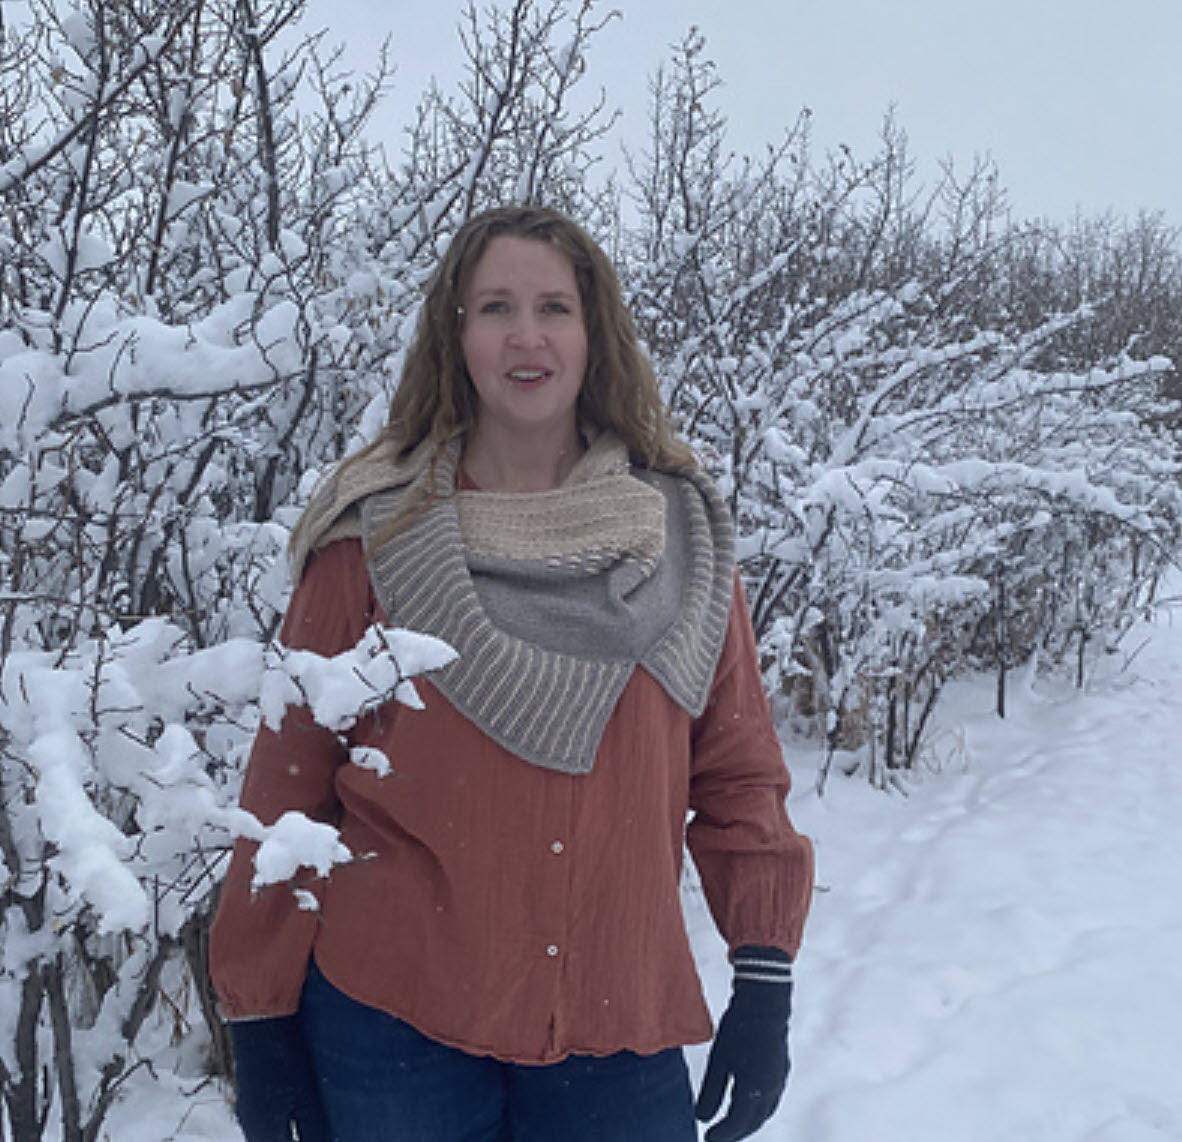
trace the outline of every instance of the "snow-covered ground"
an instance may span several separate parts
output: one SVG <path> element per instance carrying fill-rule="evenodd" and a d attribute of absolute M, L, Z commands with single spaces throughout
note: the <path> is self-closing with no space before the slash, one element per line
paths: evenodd
<path fill-rule="evenodd" d="M 1004 723 L 992 715 L 992 683 L 962 685 L 946 696 L 922 781 L 889 801 L 860 782 L 831 779 L 821 800 L 811 791 L 809 766 L 798 763 L 792 815 L 818 847 L 818 891 L 799 965 L 793 1037 L 794 1071 L 782 1109 L 759 1137 L 772 1142 L 1176 1142 L 1182 1138 L 1182 608 L 1133 633 L 1080 693 L 1069 687 L 1015 679 Z M 719 950 L 711 946 L 707 972 L 713 999 L 724 1000 L 727 985 Z"/>
<path fill-rule="evenodd" d="M 1171 1142 L 1182 1140 L 1182 610 L 1161 610 L 1156 625 L 1136 630 L 1079 693 L 1068 686 L 1013 678 L 1006 721 L 994 717 L 989 680 L 957 686 L 945 698 L 924 768 L 905 795 L 875 792 L 861 780 L 833 776 L 822 799 L 812 790 L 815 763 L 796 749 L 793 818 L 818 846 L 818 890 L 798 974 L 793 1077 L 782 1109 L 758 1137 L 763 1142 Z M 192 1059 L 172 1095 L 133 1093 L 110 1118 L 110 1142 L 189 1142 L 239 1139 L 218 1090 L 199 1084 Z M 729 974 L 703 905 L 690 893 L 690 922 L 713 1004 L 725 1001 Z M 695 1076 L 704 1064 L 704 1050 L 692 1050 Z"/>

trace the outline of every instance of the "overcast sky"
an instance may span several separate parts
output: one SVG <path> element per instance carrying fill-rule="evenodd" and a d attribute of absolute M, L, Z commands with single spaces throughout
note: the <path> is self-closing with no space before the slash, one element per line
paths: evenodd
<path fill-rule="evenodd" d="M 966 170 L 978 153 L 993 157 L 1016 214 L 1067 220 L 1076 212 L 1163 210 L 1176 225 L 1182 220 L 1182 0 L 801 0 L 600 0 L 603 12 L 617 7 L 624 16 L 600 33 L 589 54 L 589 76 L 624 113 L 624 131 L 642 137 L 647 79 L 693 23 L 702 30 L 725 85 L 718 96 L 735 150 L 755 152 L 781 134 L 805 106 L 813 111 L 815 145 L 822 151 L 846 142 L 860 158 L 873 155 L 884 115 L 892 106 L 925 178 L 933 177 L 937 160 L 950 156 Z M 454 83 L 462 61 L 455 31 L 461 0 L 309 0 L 306 28 L 327 26 L 360 65 L 372 62 L 380 39 L 388 33 L 399 70 L 387 118 L 394 139 L 429 75 Z"/>
<path fill-rule="evenodd" d="M 1172 223 L 1182 226 L 1182 0 L 613 0 L 598 0 L 597 10 L 623 12 L 598 37 L 589 54 L 589 77 L 623 113 L 622 134 L 639 144 L 643 137 L 648 78 L 693 23 L 702 30 L 725 85 L 718 96 L 734 149 L 754 154 L 779 137 L 806 106 L 813 112 L 814 143 L 821 152 L 847 143 L 858 157 L 872 157 L 884 116 L 892 106 L 926 182 L 934 179 L 938 161 L 949 156 L 966 171 L 977 154 L 993 157 L 1016 216 L 1067 220 L 1075 213 L 1164 211 Z M 397 145 L 419 92 L 433 74 L 448 86 L 457 80 L 462 61 L 456 30 L 463 0 L 309 0 L 304 29 L 326 28 L 360 70 L 373 64 L 381 38 L 389 34 L 399 75 L 382 121 L 390 141 Z M 25 0 L 0 0 L 14 17 L 25 9 Z"/>

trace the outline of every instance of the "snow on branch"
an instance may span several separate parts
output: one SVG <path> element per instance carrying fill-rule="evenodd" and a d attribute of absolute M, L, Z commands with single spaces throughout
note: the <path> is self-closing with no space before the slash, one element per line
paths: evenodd
<path fill-rule="evenodd" d="M 325 874 L 331 864 L 347 858 L 332 827 L 292 819 L 268 828 L 232 804 L 209 772 L 220 748 L 240 754 L 246 749 L 256 694 L 263 717 L 276 726 L 288 704 L 307 704 L 317 722 L 340 734 L 389 699 L 422 708 L 411 677 L 451 662 L 455 653 L 435 639 L 402 630 L 370 627 L 355 648 L 334 657 L 262 646 L 248 639 L 233 639 L 206 649 L 188 649 L 182 630 L 163 619 L 151 619 L 63 654 L 27 651 L 9 654 L 0 673 L 0 739 L 3 743 L 6 787 L 18 773 L 31 796 L 8 805 L 24 822 L 15 833 L 25 839 L 26 877 L 42 866 L 53 875 L 54 910 L 60 921 L 93 915 L 98 933 L 141 932 L 150 924 L 167 933 L 179 930 L 200 886 L 211 887 L 219 853 L 235 835 L 261 841 L 257 884 L 287 879 L 302 864 Z M 242 724 L 232 740 L 219 726 Z M 209 858 L 193 862 L 194 844 Z"/>
<path fill-rule="evenodd" d="M 261 830 L 261 842 L 254 856 L 255 873 L 250 884 L 255 892 L 269 885 L 291 882 L 301 868 L 312 868 L 320 878 L 328 876 L 334 865 L 349 863 L 354 854 L 340 841 L 338 831 L 330 825 L 312 820 L 302 813 L 288 810 L 272 825 Z"/>
<path fill-rule="evenodd" d="M 259 702 L 265 723 L 277 731 L 287 705 L 307 705 L 317 723 L 339 733 L 349 730 L 358 720 L 392 699 L 421 710 L 422 703 L 411 679 L 413 675 L 443 667 L 455 658 L 455 651 L 435 637 L 376 625 L 369 627 L 355 647 L 329 658 L 308 651 L 277 648 L 264 679 Z"/>

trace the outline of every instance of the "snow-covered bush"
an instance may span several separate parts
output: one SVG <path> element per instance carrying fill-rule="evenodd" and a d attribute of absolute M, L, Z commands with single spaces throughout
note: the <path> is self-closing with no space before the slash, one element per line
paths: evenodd
<path fill-rule="evenodd" d="M 353 859 L 332 828 L 291 813 L 268 828 L 236 806 L 236 779 L 260 712 L 277 721 L 286 705 L 307 703 L 320 723 L 342 732 L 373 705 L 393 698 L 416 703 L 410 674 L 444 664 L 453 654 L 439 643 L 405 632 L 372 630 L 357 649 L 332 659 L 263 646 L 243 637 L 196 650 L 186 630 L 159 617 L 112 629 L 57 650 L 15 650 L 6 655 L 0 675 L 0 753 L 4 776 L 0 847 L 8 875 L 0 923 L 0 1063 L 6 1114 L 14 1140 L 40 1137 L 52 1107 L 61 1118 L 62 1137 L 93 1138 L 129 1069 L 139 1065 L 137 1037 L 158 996 L 163 969 L 206 920 L 200 907 L 220 880 L 226 849 L 236 835 L 259 841 L 256 884 L 286 882 L 305 864 L 325 876 L 334 864 Z"/>
<path fill-rule="evenodd" d="M 630 238 L 627 280 L 639 322 L 675 409 L 729 494 L 740 531 L 740 558 L 771 680 L 833 748 L 867 746 L 871 775 L 914 761 L 929 712 L 946 678 L 973 668 L 999 671 L 999 712 L 1004 712 L 1004 671 L 1033 656 L 1083 672 L 1089 654 L 1117 640 L 1149 597 L 1182 532 L 1177 442 L 1165 430 L 1178 405 L 1165 398 L 1163 382 L 1177 374 L 1161 350 L 1182 348 L 1162 335 L 1169 262 L 1162 257 L 1153 298 L 1157 356 L 1129 332 L 1129 290 L 1080 294 L 1062 281 L 1080 268 L 1063 264 L 1042 308 L 1028 305 L 1045 280 L 1014 281 L 1013 266 L 1033 239 L 1008 220 L 995 180 L 983 165 L 960 181 L 953 170 L 922 198 L 912 185 L 904 135 L 888 118 L 879 155 L 866 165 L 840 153 L 819 166 L 810 158 L 807 115 L 758 161 L 737 159 L 726 148 L 725 125 L 709 103 L 717 78 L 699 37 L 691 34 L 653 88 L 651 144 L 631 169 L 640 218 Z M 1099 245 L 1087 252 L 1103 263 L 1108 253 Z"/>
<path fill-rule="evenodd" d="M 58 1130 L 66 1142 L 97 1139 L 108 1105 L 138 1061 L 136 1036 L 158 997 L 164 965 L 183 951 L 216 1043 L 217 1023 L 199 951 L 232 834 L 263 835 L 233 810 L 246 748 L 258 720 L 263 658 L 289 589 L 283 567 L 288 528 L 316 474 L 379 423 L 421 290 L 444 235 L 473 209 L 506 196 L 561 185 L 574 211 L 600 108 L 567 118 L 566 101 L 583 73 L 583 46 L 598 26 L 583 6 L 518 4 L 509 14 L 467 19 L 471 82 L 455 100 L 428 92 L 401 167 L 392 169 L 362 136 L 390 74 L 383 55 L 369 80 L 341 74 L 336 57 L 294 31 L 303 5 L 293 0 L 31 0 L 29 21 L 0 29 L 0 612 L 1 849 L 7 882 L 0 903 L 0 1055 L 1 1133 L 28 1142 Z M 262 850 L 265 870 L 333 860 L 332 841 L 291 820 Z M 286 696 L 324 690 L 322 668 L 295 655 L 285 660 Z M 405 677 L 381 680 L 352 662 L 346 675 L 369 679 L 366 702 L 407 687 Z M 406 664 L 407 644 L 373 655 L 367 661 Z M 338 681 L 326 693 L 350 705 Z"/>

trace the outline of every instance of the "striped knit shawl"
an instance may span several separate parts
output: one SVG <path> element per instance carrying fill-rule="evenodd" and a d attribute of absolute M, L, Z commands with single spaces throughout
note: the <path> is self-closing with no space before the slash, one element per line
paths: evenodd
<path fill-rule="evenodd" d="M 728 510 L 709 480 L 699 474 L 683 476 L 630 468 L 625 446 L 608 432 L 595 439 L 564 485 L 543 493 L 456 492 L 461 440 L 454 440 L 432 464 L 420 462 L 411 474 L 375 491 L 376 475 L 361 480 L 360 520 L 373 588 L 393 623 L 442 638 L 457 650 L 458 658 L 431 679 L 459 712 L 507 749 L 529 763 L 568 773 L 590 772 L 604 728 L 634 668 L 644 667 L 677 704 L 696 717 L 705 707 L 725 633 L 733 587 L 733 530 Z M 384 542 L 404 498 L 431 489 L 430 506 Z"/>

